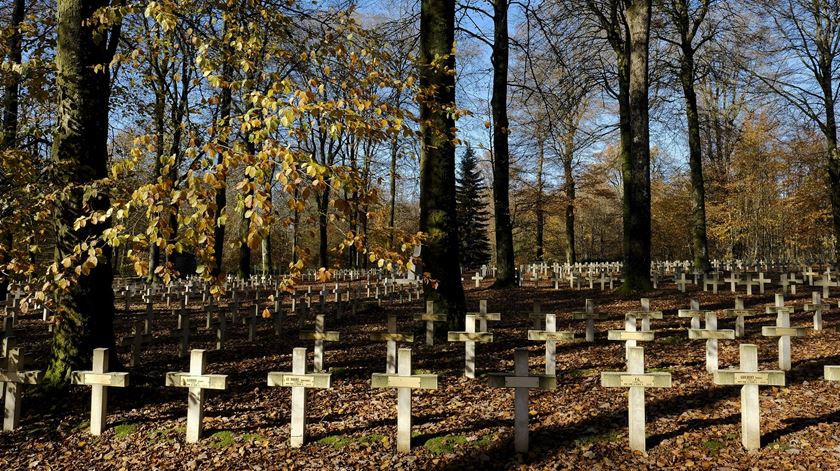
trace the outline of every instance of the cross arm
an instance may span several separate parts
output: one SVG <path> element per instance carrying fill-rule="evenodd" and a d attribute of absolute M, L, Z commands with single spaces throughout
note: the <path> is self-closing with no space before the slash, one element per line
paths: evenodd
<path fill-rule="evenodd" d="M 671 374 L 666 372 L 659 372 L 640 374 L 635 374 L 624 372 L 601 372 L 601 386 L 609 388 L 631 387 L 636 386 L 656 388 L 667 388 L 672 386 Z"/>
<path fill-rule="evenodd" d="M 268 387 L 300 387 L 320 389 L 327 389 L 331 387 L 331 373 L 325 373 L 296 374 L 287 372 L 269 372 L 267 378 Z"/>
<path fill-rule="evenodd" d="M 299 339 L 304 340 L 315 340 L 334 341 L 338 341 L 340 337 L 340 332 L 336 331 L 317 332 L 311 331 L 304 331 L 299 333 Z"/>
<path fill-rule="evenodd" d="M 775 370 L 756 372 L 744 372 L 736 370 L 719 370 L 714 372 L 713 381 L 715 385 L 748 385 L 746 384 L 769 386 L 785 386 L 785 372 Z"/>
<path fill-rule="evenodd" d="M 489 332 L 472 332 L 450 331 L 447 334 L 449 342 L 465 342 L 470 341 L 484 343 L 493 341 L 493 334 Z"/>
<path fill-rule="evenodd" d="M 227 388 L 227 375 L 212 374 L 202 375 L 192 375 L 188 373 L 178 372 L 168 372 L 166 375 L 166 386 L 183 387 L 196 387 L 204 389 L 223 390 Z"/>
<path fill-rule="evenodd" d="M 72 384 L 79 385 L 93 386 L 96 385 L 112 387 L 127 387 L 129 384 L 129 378 L 128 373 L 123 372 L 105 373 L 96 373 L 92 371 L 73 371 L 71 380 Z"/>
<path fill-rule="evenodd" d="M 0 383 L 5 383 L 28 384 L 32 385 L 40 383 L 40 382 L 43 377 L 43 371 L 28 371 L 14 372 L 0 371 Z"/>
<path fill-rule="evenodd" d="M 512 373 L 490 373 L 488 376 L 488 383 L 490 387 L 521 388 L 528 388 L 550 390 L 556 389 L 556 376 L 544 375 L 518 376 L 513 376 Z"/>
<path fill-rule="evenodd" d="M 429 374 L 422 374 L 406 376 L 402 376 L 397 374 L 373 373 L 371 377 L 371 388 L 401 388 L 424 389 L 437 389 L 437 375 Z"/>

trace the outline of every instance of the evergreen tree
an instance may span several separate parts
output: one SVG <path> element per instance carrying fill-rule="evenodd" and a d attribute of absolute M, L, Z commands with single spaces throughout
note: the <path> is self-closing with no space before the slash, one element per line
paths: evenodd
<path fill-rule="evenodd" d="M 487 232 L 489 213 L 485 196 L 487 189 L 478 168 L 478 162 L 476 154 L 472 147 L 468 144 L 460 165 L 456 189 L 456 211 L 458 224 L 460 251 L 460 261 L 463 268 L 476 268 L 488 263 L 491 257 L 490 253 L 491 249 Z"/>

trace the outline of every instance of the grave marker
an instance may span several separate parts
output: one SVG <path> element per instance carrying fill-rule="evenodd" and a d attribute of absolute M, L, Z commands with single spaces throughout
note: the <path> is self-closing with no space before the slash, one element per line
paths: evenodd
<path fill-rule="evenodd" d="M 758 371 L 758 359 L 757 346 L 749 344 L 740 344 L 740 370 L 727 369 L 715 371 L 713 379 L 716 385 L 741 385 L 741 418 L 742 444 L 748 450 L 755 450 L 760 448 L 760 405 L 758 393 L 759 386 L 785 386 L 785 375 L 783 371 Z"/>
<path fill-rule="evenodd" d="M 574 340 L 574 333 L 569 331 L 556 331 L 556 318 L 555 314 L 545 314 L 545 330 L 528 330 L 528 340 L 535 341 L 545 341 L 545 374 L 549 376 L 554 376 L 556 369 L 556 341 L 570 341 Z"/>
<path fill-rule="evenodd" d="M 605 314 L 594 312 L 594 303 L 592 299 L 585 299 L 585 311 L 581 312 L 573 312 L 572 315 L 574 320 L 586 320 L 586 327 L 585 340 L 588 342 L 594 342 L 595 338 L 594 320 L 605 320 L 609 317 Z"/>
<path fill-rule="evenodd" d="M 18 427 L 20 417 L 22 397 L 22 386 L 27 384 L 30 385 L 38 384 L 43 376 L 42 371 L 22 371 L 24 364 L 24 357 L 19 348 L 11 348 L 7 353 L 5 360 L 5 368 L 0 371 L 0 383 L 4 383 L 5 391 L 3 431 L 12 431 Z"/>
<path fill-rule="evenodd" d="M 191 351 L 189 372 L 170 372 L 166 373 L 165 385 L 169 387 L 188 387 L 188 409 L 186 429 L 186 443 L 195 443 L 199 441 L 203 427 L 203 421 L 206 389 L 217 390 L 227 390 L 227 375 L 209 374 L 204 373 L 206 364 L 205 357 L 205 350 L 196 349 Z"/>
<path fill-rule="evenodd" d="M 426 301 L 426 313 L 414 316 L 414 320 L 424 321 L 426 324 L 426 346 L 434 346 L 434 334 L 435 322 L 445 322 L 447 319 L 445 314 L 441 313 L 434 313 L 434 301 Z"/>
<path fill-rule="evenodd" d="M 299 335 L 299 339 L 304 340 L 314 340 L 314 357 L 313 361 L 314 367 L 314 371 L 319 373 L 324 371 L 324 350 L 325 342 L 334 342 L 339 340 L 341 334 L 337 331 L 325 331 L 325 314 L 317 314 L 315 317 L 315 331 L 302 331 Z"/>
<path fill-rule="evenodd" d="M 127 372 L 108 372 L 109 354 L 107 348 L 97 348 L 93 350 L 92 371 L 72 371 L 72 384 L 92 386 L 91 398 L 90 433 L 96 436 L 100 435 L 105 427 L 107 419 L 107 409 L 108 387 L 125 387 L 129 384 Z"/>
<path fill-rule="evenodd" d="M 819 292 L 815 291 L 812 294 L 812 302 L 804 305 L 804 312 L 813 312 L 814 331 L 821 331 L 823 327 L 822 312 L 830 309 L 830 305 L 823 303 Z"/>
<path fill-rule="evenodd" d="M 398 360 L 399 366 L 397 374 L 390 374 L 372 373 L 371 388 L 397 388 L 397 451 L 402 452 L 409 452 L 411 437 L 411 389 L 437 389 L 437 375 L 429 374 L 411 375 L 411 350 L 407 348 L 400 348 Z"/>
<path fill-rule="evenodd" d="M 688 330 L 689 339 L 706 339 L 706 370 L 711 373 L 718 370 L 719 361 L 718 360 L 718 339 L 735 340 L 735 330 L 717 330 L 717 314 L 713 311 L 706 311 L 705 316 L 705 329 L 693 328 Z"/>
<path fill-rule="evenodd" d="M 487 321 L 501 321 L 500 313 L 487 313 L 487 300 L 480 300 L 480 307 L 479 312 L 467 312 L 466 314 L 474 315 L 475 319 L 479 322 L 479 331 L 484 332 L 488 331 Z"/>
<path fill-rule="evenodd" d="M 777 315 L 776 326 L 762 326 L 762 335 L 768 337 L 779 337 L 778 345 L 779 365 L 780 369 L 788 372 L 791 368 L 791 337 L 804 337 L 807 333 L 807 328 L 803 327 L 790 327 L 790 315 L 794 308 L 784 306 L 784 298 L 782 294 L 776 294 L 775 305 L 773 308 L 767 308 L 776 311 Z"/>
<path fill-rule="evenodd" d="M 306 348 L 294 348 L 292 358 L 292 372 L 269 372 L 267 379 L 268 387 L 290 387 L 292 404 L 291 409 L 290 440 L 290 446 L 294 448 L 300 447 L 304 444 L 306 436 L 306 420 L 307 388 L 326 389 L 331 388 L 331 375 L 327 373 L 306 373 Z"/>
<path fill-rule="evenodd" d="M 466 315 L 465 331 L 448 331 L 448 342 L 464 342 L 465 346 L 465 376 L 468 378 L 475 378 L 475 342 L 485 343 L 493 341 L 493 334 L 489 332 L 475 332 L 475 315 Z"/>
<path fill-rule="evenodd" d="M 628 428 L 629 444 L 631 449 L 644 452 L 646 448 L 645 423 L 645 388 L 651 387 L 660 388 L 671 388 L 671 374 L 665 372 L 645 373 L 644 360 L 644 350 L 640 347 L 629 347 L 628 352 L 627 372 L 601 372 L 601 386 L 609 388 L 628 388 Z"/>
<path fill-rule="evenodd" d="M 514 356 L 514 373 L 491 373 L 488 378 L 490 387 L 514 388 L 514 437 L 515 451 L 519 453 L 527 453 L 529 446 L 529 389 L 555 390 L 556 386 L 556 377 L 548 375 L 530 375 L 528 365 L 528 348 L 516 348 Z"/>
<path fill-rule="evenodd" d="M 397 317 L 395 313 L 388 313 L 387 318 L 387 332 L 383 333 L 379 332 L 370 334 L 370 339 L 374 341 L 386 341 L 386 373 L 391 374 L 396 373 L 397 361 L 397 342 L 413 342 L 414 338 L 412 334 L 397 333 Z"/>
<path fill-rule="evenodd" d="M 143 321 L 135 321 L 132 330 L 132 335 L 127 337 L 123 337 L 119 346 L 125 347 L 129 345 L 131 353 L 128 366 L 131 368 L 137 368 L 140 364 L 140 357 L 142 350 L 143 343 L 148 343 L 152 338 L 151 334 L 144 334 L 144 325 Z"/>

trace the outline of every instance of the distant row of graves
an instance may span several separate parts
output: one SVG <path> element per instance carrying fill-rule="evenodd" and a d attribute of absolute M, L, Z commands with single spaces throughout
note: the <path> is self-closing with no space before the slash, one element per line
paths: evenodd
<path fill-rule="evenodd" d="M 299 447 L 306 441 L 307 391 L 331 388 L 331 374 L 323 359 L 326 343 L 341 341 L 341 332 L 327 329 L 327 321 L 339 321 L 371 303 L 385 305 L 384 331 L 370 334 L 370 341 L 385 343 L 384 371 L 371 374 L 371 387 L 397 389 L 397 450 L 406 452 L 410 450 L 412 389 L 437 389 L 438 375 L 412 373 L 410 348 L 398 348 L 415 342 L 411 329 L 399 329 L 412 320 L 400 318 L 388 309 L 388 303 L 419 303 L 423 296 L 423 282 L 379 271 L 336 271 L 332 283 L 319 283 L 317 271 L 304 274 L 304 283 L 290 292 L 281 292 L 274 277 L 254 277 L 248 281 L 228 278 L 221 297 L 211 296 L 209 287 L 194 279 L 178 280 L 166 286 L 148 285 L 137 280 L 124 280 L 114 288 L 123 314 L 132 321 L 131 334 L 121 339 L 119 346 L 128 349 L 129 369 L 141 367 L 141 351 L 150 341 L 177 341 L 179 356 L 190 359 L 188 371 L 166 373 L 163 385 L 188 389 L 186 442 L 197 442 L 201 439 L 206 390 L 227 390 L 228 376 L 208 373 L 206 350 L 192 348 L 191 337 L 198 331 L 214 335 L 214 350 L 222 350 L 233 329 L 243 325 L 248 342 L 267 335 L 285 336 L 288 323 L 313 327 L 299 332 L 299 341 L 313 342 L 312 369 L 307 368 L 307 348 L 293 349 L 291 371 L 267 372 L 267 386 L 291 388 L 290 446 Z M 684 293 L 689 286 L 717 291 L 720 281 L 730 284 L 733 293 L 742 286 L 750 297 L 754 285 L 763 293 L 768 287 L 779 287 L 774 304 L 761 311 L 745 308 L 743 298 L 735 298 L 731 309 L 705 310 L 694 299 L 675 316 L 690 319 L 688 339 L 705 341 L 706 369 L 717 385 L 741 386 L 742 443 L 747 450 L 760 447 L 759 386 L 785 386 L 785 373 L 791 369 L 791 340 L 823 330 L 823 315 L 831 310 L 831 288 L 838 286 L 837 275 L 830 267 L 749 264 L 715 262 L 713 273 L 693 273 L 688 262 L 666 262 L 652 267 L 651 282 L 658 287 L 666 280 Z M 596 341 L 596 322 L 611 320 L 588 299 L 571 317 L 584 323 L 582 340 L 578 332 L 557 329 L 557 313 L 544 312 L 536 301 L 531 312 L 523 313 L 532 325 L 522 342 L 542 342 L 545 347 L 545 372 L 539 375 L 528 370 L 528 348 L 515 348 L 513 372 L 488 374 L 489 386 L 514 389 L 514 444 L 517 452 L 528 451 L 529 389 L 556 389 L 556 348 L 557 342 Z M 651 309 L 650 300 L 642 298 L 638 309 L 624 312 L 624 329 L 607 331 L 607 341 L 625 342 L 626 371 L 600 373 L 602 387 L 628 389 L 629 444 L 633 450 L 645 450 L 645 389 L 671 387 L 671 373 L 645 371 L 643 343 L 656 339 L 651 323 L 666 317 L 662 311 Z M 28 292 L 15 286 L 4 303 L 0 379 L 4 413 L 3 430 L 13 430 L 19 426 L 23 386 L 38 384 L 43 372 L 26 368 L 14 325 L 20 315 L 39 316 L 51 330 L 49 309 L 36 305 L 26 315 L 18 309 Z M 602 289 L 621 280 L 619 263 L 562 265 L 536 264 L 519 268 L 519 283 L 529 274 L 536 287 L 550 279 L 556 289 L 564 279 L 575 289 L 592 289 L 599 283 Z M 745 338 L 744 319 L 763 314 L 776 314 L 776 323 L 761 327 L 761 336 L 778 338 L 779 370 L 759 371 L 757 345 L 740 343 L 740 368 L 718 370 L 718 342 Z M 73 372 L 73 383 L 92 387 L 90 433 L 100 435 L 107 426 L 107 388 L 129 386 L 130 373 L 109 371 L 107 348 L 94 350 L 91 370 Z M 486 300 L 480 303 L 478 311 L 466 313 L 464 331 L 447 331 L 447 341 L 464 343 L 464 377 L 476 378 L 477 344 L 495 341 L 489 323 L 501 320 L 501 312 L 489 312 Z M 412 321 L 425 323 L 425 344 L 434 347 L 435 331 L 446 318 L 431 301 L 419 305 Z M 811 302 L 798 306 L 785 304 L 784 293 L 795 292 L 796 286 L 813 288 Z M 167 335 L 153 328 L 156 321 L 170 314 L 178 326 Z M 798 310 L 813 317 L 809 326 L 791 326 L 791 315 Z M 825 380 L 840 380 L 840 366 L 825 365 Z M 477 283 L 493 272 L 486 267 L 472 277 Z M 719 320 L 732 321 L 732 329 L 719 329 Z"/>

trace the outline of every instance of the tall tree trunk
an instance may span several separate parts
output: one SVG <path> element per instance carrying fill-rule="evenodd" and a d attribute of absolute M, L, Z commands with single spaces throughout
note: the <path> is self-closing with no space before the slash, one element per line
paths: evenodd
<path fill-rule="evenodd" d="M 246 212 L 255 208 L 243 205 L 240 215 L 240 231 L 239 256 L 238 273 L 240 278 L 246 280 L 250 278 L 251 274 L 251 262 L 252 252 L 249 243 L 249 234 L 251 230 L 251 219 L 246 216 Z M 247 134 L 245 146 L 248 153 L 248 161 L 254 158 L 256 151 L 256 147 Z M 250 186 L 253 190 L 248 191 L 255 192 L 254 179 L 248 176 Z M 244 193 L 243 198 L 248 197 Z"/>
<path fill-rule="evenodd" d="M 109 4 L 108 0 L 57 0 L 58 39 L 56 53 L 56 84 L 58 92 L 58 122 L 54 136 L 52 159 L 62 165 L 61 183 L 73 188 L 58 203 L 55 256 L 57 263 L 73 254 L 76 246 L 86 240 L 98 238 L 107 227 L 107 223 L 89 224 L 77 230 L 73 228 L 75 220 L 86 212 L 84 185 L 108 176 L 107 165 L 108 159 L 107 142 L 110 83 L 109 64 L 115 51 L 119 36 L 119 25 L 113 27 L 109 35 L 97 30 L 93 13 Z M 72 371 L 88 364 L 92 348 L 107 347 L 114 353 L 114 297 L 112 282 L 111 250 L 105 245 L 96 265 L 87 275 L 80 275 L 77 283 L 55 293 L 57 323 L 54 329 L 51 358 L 45 376 L 45 383 L 55 387 L 69 384 Z M 100 193 L 87 200 L 91 210 L 102 211 L 111 206 L 107 194 Z M 115 353 L 112 357 L 113 364 L 118 364 Z M 105 67 L 97 72 L 97 66 Z"/>
<path fill-rule="evenodd" d="M 318 210 L 319 247 L 319 267 L 329 268 L 328 227 L 329 229 L 328 220 L 329 204 L 331 193 L 328 180 L 326 187 L 321 194 L 316 197 Z"/>
<path fill-rule="evenodd" d="M 493 170 L 493 185 L 496 252 L 496 278 L 493 288 L 506 288 L 514 285 L 515 263 L 509 197 L 509 153 L 508 140 L 509 126 L 507 112 L 507 100 L 509 43 L 508 32 L 508 0 L 493 0 L 494 12 L 494 36 L 492 60 L 493 66 L 493 85 L 491 103 L 493 122 L 493 145 L 494 149 Z"/>
<path fill-rule="evenodd" d="M 680 74 L 686 105 L 687 122 L 688 128 L 689 162 L 692 190 L 693 203 L 692 218 L 692 237 L 695 267 L 707 273 L 711 269 L 708 252 L 708 244 L 706 228 L 705 197 L 705 187 L 703 171 L 699 113 L 694 80 L 694 53 L 689 44 L 689 49 L 685 49 L 682 57 Z"/>
<path fill-rule="evenodd" d="M 536 261 L 543 261 L 544 257 L 544 230 L 545 222 L 544 199 L 544 185 L 543 178 L 544 154 L 545 140 L 541 135 L 538 140 L 538 155 L 536 175 L 536 196 L 535 203 L 536 229 Z"/>
<path fill-rule="evenodd" d="M 225 241 L 225 229 L 226 223 L 224 218 L 227 199 L 227 193 L 226 180 L 227 170 L 225 162 L 225 154 L 229 145 L 229 136 L 231 131 L 232 97 L 231 83 L 233 71 L 231 63 L 230 51 L 228 47 L 222 49 L 228 54 L 223 57 L 222 76 L 222 85 L 220 101 L 219 134 L 218 151 L 216 159 L 216 170 L 219 174 L 220 185 L 215 194 L 215 203 L 216 209 L 215 213 L 216 221 L 214 228 L 214 265 L 211 273 L 213 277 L 219 277 L 222 272 Z M 226 39 L 230 25 L 226 19 L 223 29 L 223 37 Z M 222 41 L 227 45 L 227 40 Z"/>
<path fill-rule="evenodd" d="M 566 194 L 565 223 L 565 233 L 567 241 L 566 252 L 566 257 L 567 263 L 574 264 L 577 260 L 575 242 L 576 241 L 575 230 L 576 181 L 573 173 L 574 141 L 575 130 L 571 118 L 567 130 L 567 135 L 564 144 L 563 169 L 564 171 L 564 190 Z"/>
<path fill-rule="evenodd" d="M 21 78 L 19 74 L 12 72 L 7 79 L 4 89 L 4 97 L 2 115 L 2 130 L 0 130 L 0 151 L 11 149 L 17 146 L 19 95 Z M 20 28 L 25 16 L 24 0 L 14 0 L 10 29 L 11 33 L 8 38 L 8 50 L 7 59 L 10 64 L 20 64 L 22 60 L 22 36 Z M 4 262 L 11 258 L 11 252 L 13 248 L 14 238 L 11 228 L 0 228 L 4 251 L 0 251 L 0 256 Z M 0 301 L 5 300 L 8 291 L 9 279 L 0 272 Z"/>
<path fill-rule="evenodd" d="M 391 147 L 390 174 L 390 190 L 389 213 L 389 228 L 390 232 L 389 237 L 389 248 L 393 250 L 396 245 L 396 234 L 395 219 L 396 205 L 397 165 L 397 161 L 399 146 L 398 136 L 395 135 L 392 139 Z"/>
<path fill-rule="evenodd" d="M 155 153 L 155 159 L 152 178 L 154 184 L 158 184 L 158 180 L 162 177 L 161 173 L 163 166 L 164 149 L 165 141 L 164 137 L 165 133 L 165 102 L 167 90 L 167 84 L 164 70 L 162 70 L 158 61 L 153 61 L 151 73 L 156 76 L 154 88 L 155 96 L 154 113 L 155 137 L 156 146 Z M 155 280 L 156 274 L 155 272 L 159 264 L 160 258 L 160 248 L 157 241 L 149 245 L 149 272 L 147 278 L 147 282 L 151 283 Z"/>
<path fill-rule="evenodd" d="M 692 247 L 695 267 L 705 272 L 711 271 L 708 253 L 708 244 L 706 228 L 705 199 L 705 185 L 703 172 L 702 149 L 699 114 L 695 84 L 696 80 L 695 59 L 696 49 L 694 43 L 695 36 L 706 16 L 711 0 L 702 0 L 692 18 L 689 0 L 674 0 L 668 7 L 668 11 L 680 38 L 680 47 L 681 51 L 679 73 L 685 101 L 688 132 L 689 160 L 693 204 L 691 221 L 692 231 Z"/>
<path fill-rule="evenodd" d="M 838 253 L 840 246 L 840 149 L 838 149 L 837 126 L 835 112 L 836 100 L 834 94 L 832 69 L 828 68 L 823 73 L 823 79 L 821 85 L 823 90 L 824 104 L 826 111 L 826 121 L 823 131 L 825 137 L 828 157 L 827 173 L 832 211 L 832 223 L 835 242 L 833 257 L 833 261 L 836 265 L 840 260 Z"/>
<path fill-rule="evenodd" d="M 420 169 L 420 230 L 427 235 L 421 255 L 425 270 L 436 283 L 425 283 L 425 293 L 427 301 L 434 301 L 437 309 L 446 313 L 449 329 L 461 329 L 464 324 L 465 304 L 463 288 L 460 277 L 458 245 L 458 231 L 455 204 L 455 170 L 454 119 L 448 109 L 455 104 L 455 85 L 454 26 L 455 0 L 421 0 L 419 76 L 421 92 L 419 99 L 420 109 L 421 158 Z"/>
<path fill-rule="evenodd" d="M 631 139 L 629 158 L 623 162 L 624 197 L 624 273 L 625 279 L 622 288 L 625 292 L 650 290 L 651 232 L 649 125 L 648 74 L 648 54 L 651 14 L 651 0 L 627 0 L 625 14 L 629 35 L 629 111 Z"/>

